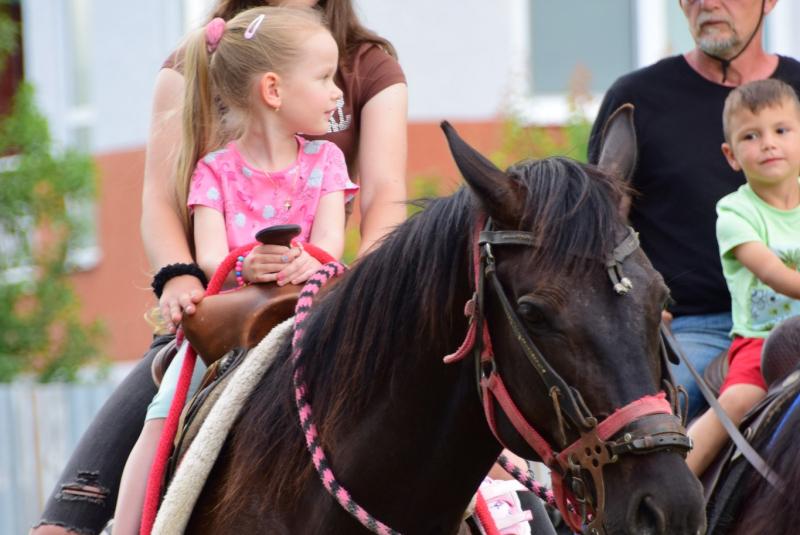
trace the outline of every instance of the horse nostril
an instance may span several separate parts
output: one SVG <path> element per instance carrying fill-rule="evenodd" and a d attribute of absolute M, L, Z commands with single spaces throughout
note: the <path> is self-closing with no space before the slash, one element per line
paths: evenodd
<path fill-rule="evenodd" d="M 629 518 L 627 533 L 641 535 L 665 535 L 666 526 L 666 520 L 664 514 L 656 504 L 654 499 L 650 496 L 646 494 L 641 500 L 631 513 L 633 514 Z"/>

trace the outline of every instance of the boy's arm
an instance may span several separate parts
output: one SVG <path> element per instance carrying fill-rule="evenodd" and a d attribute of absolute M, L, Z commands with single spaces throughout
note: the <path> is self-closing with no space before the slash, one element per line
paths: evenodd
<path fill-rule="evenodd" d="M 795 299 L 800 299 L 800 272 L 793 270 L 785 265 L 774 252 L 761 242 L 754 241 L 741 244 L 731 250 L 738 261 L 764 283 L 779 293 Z"/>

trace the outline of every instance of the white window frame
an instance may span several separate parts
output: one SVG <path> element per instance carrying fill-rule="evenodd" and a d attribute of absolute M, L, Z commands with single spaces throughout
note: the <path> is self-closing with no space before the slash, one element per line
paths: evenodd
<path fill-rule="evenodd" d="M 509 111 L 526 124 L 551 125 L 564 125 L 570 117 L 571 111 L 566 93 L 545 93 L 533 94 L 529 82 L 531 65 L 530 50 L 532 50 L 530 0 L 509 0 L 509 29 L 510 55 L 514 69 L 512 76 L 511 105 Z M 635 67 L 639 68 L 650 64 L 664 57 L 668 44 L 667 18 L 666 14 L 667 0 L 634 0 L 634 30 L 636 38 Z M 591 121 L 595 118 L 604 94 L 592 94 L 590 99 L 585 105 L 583 112 Z"/>

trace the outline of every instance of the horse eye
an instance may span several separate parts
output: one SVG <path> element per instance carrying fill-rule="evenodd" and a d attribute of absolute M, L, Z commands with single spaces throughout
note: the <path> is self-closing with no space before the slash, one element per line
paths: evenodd
<path fill-rule="evenodd" d="M 529 303 L 524 302 L 519 304 L 517 312 L 524 320 L 531 324 L 541 324 L 545 322 L 545 317 L 541 310 Z"/>

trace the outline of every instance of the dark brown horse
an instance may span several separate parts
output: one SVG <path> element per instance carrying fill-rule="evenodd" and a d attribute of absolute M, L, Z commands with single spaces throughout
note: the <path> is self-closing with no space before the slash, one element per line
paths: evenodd
<path fill-rule="evenodd" d="M 620 116 L 622 136 L 608 136 L 599 168 L 560 158 L 522 162 L 503 173 L 447 129 L 451 149 L 468 186 L 445 198 L 430 200 L 423 211 L 395 229 L 376 252 L 365 257 L 319 298 L 309 314 L 300 358 L 322 445 L 338 480 L 368 512 L 401 534 L 456 534 L 466 507 L 502 449 L 486 422 L 472 358 L 444 365 L 443 357 L 456 351 L 469 330 L 463 307 L 474 293 L 473 240 L 480 216 L 490 216 L 498 229 L 535 233 L 534 246 L 512 245 L 495 249 L 497 275 L 526 333 L 565 382 L 579 391 L 588 411 L 600 420 L 637 399 L 657 394 L 663 387 L 658 324 L 668 289 L 639 249 L 622 262 L 631 288 L 625 297 L 614 293 L 604 261 L 626 236 L 625 178 L 635 163 L 630 110 Z M 292 383 L 294 368 L 287 339 L 279 357 L 239 417 L 195 509 L 187 534 L 261 533 L 350 535 L 369 532 L 330 497 L 316 475 L 299 422 Z M 624 455 L 604 469 L 606 506 L 603 526 L 608 534 L 702 534 L 705 522 L 700 486 L 676 451 L 660 451 L 646 455 Z M 563 447 L 581 438 L 577 426 L 567 424 L 564 438 L 548 390 L 522 350 L 495 294 L 486 294 L 485 319 L 492 337 L 497 368 L 523 416 L 551 444 Z M 511 450 L 526 458 L 538 458 L 503 413 L 497 412 L 498 435 Z"/>

